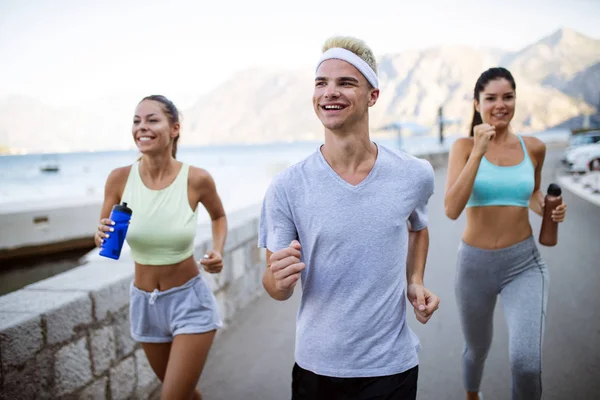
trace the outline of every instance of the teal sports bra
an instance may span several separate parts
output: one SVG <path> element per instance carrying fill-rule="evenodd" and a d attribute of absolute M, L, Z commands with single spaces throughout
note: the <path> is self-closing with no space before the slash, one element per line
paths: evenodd
<path fill-rule="evenodd" d="M 527 208 L 534 188 L 534 168 L 529 156 L 522 137 L 518 136 L 521 143 L 524 154 L 524 158 L 519 164 L 512 166 L 498 166 L 488 161 L 484 156 L 481 161 L 473 186 L 473 190 L 465 207 L 497 206 L 515 206 Z"/>

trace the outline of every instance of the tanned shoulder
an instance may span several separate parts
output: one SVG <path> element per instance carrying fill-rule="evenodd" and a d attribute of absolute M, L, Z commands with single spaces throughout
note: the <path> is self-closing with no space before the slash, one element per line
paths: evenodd
<path fill-rule="evenodd" d="M 106 184 L 106 188 L 117 193 L 117 194 L 121 195 L 127 181 L 129 174 L 131 170 L 131 165 L 128 166 L 120 167 L 112 170 L 107 179 Z"/>
<path fill-rule="evenodd" d="M 472 150 L 474 143 L 474 141 L 472 137 L 463 137 L 458 139 L 454 142 L 452 146 L 451 151 L 458 155 L 459 154 L 463 155 L 463 156 L 467 157 L 468 155 Z"/>
<path fill-rule="evenodd" d="M 213 181 L 212 177 L 208 171 L 202 168 L 190 166 L 189 174 L 189 178 L 194 187 L 199 189 L 212 182 Z"/>
<path fill-rule="evenodd" d="M 200 200 L 204 197 L 205 194 L 212 192 L 216 190 L 216 186 L 214 181 L 210 173 L 206 170 L 198 167 L 190 166 L 189 175 L 189 181 L 190 185 L 198 195 Z"/>
<path fill-rule="evenodd" d="M 535 137 L 529 136 L 524 136 L 523 139 L 526 147 L 531 155 L 535 157 L 536 161 L 540 161 L 544 159 L 546 151 L 546 146 L 544 142 L 539 139 Z"/>

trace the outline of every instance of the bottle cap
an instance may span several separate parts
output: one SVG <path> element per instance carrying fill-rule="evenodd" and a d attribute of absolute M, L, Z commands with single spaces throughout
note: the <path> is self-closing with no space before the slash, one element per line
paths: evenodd
<path fill-rule="evenodd" d="M 118 204 L 113 207 L 113 211 L 119 211 L 130 215 L 132 214 L 132 210 L 128 207 L 126 202 L 124 202 L 120 205 L 118 205 Z"/>
<path fill-rule="evenodd" d="M 547 194 L 554 196 L 560 196 L 562 192 L 560 187 L 558 184 L 552 183 L 548 186 Z"/>

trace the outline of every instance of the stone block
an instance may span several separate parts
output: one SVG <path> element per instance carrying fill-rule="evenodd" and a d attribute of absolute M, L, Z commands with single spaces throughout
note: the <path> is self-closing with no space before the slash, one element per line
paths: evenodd
<path fill-rule="evenodd" d="M 219 288 L 222 288 L 229 284 L 233 278 L 233 260 L 231 252 L 226 252 L 223 256 L 223 267 L 222 271 L 218 275 L 218 284 Z"/>
<path fill-rule="evenodd" d="M 226 240 L 224 248 L 224 252 L 227 253 L 231 252 L 235 248 L 239 247 L 240 241 L 238 234 L 238 230 L 239 222 L 232 221 L 228 221 L 228 231 Z"/>
<path fill-rule="evenodd" d="M 246 243 L 244 242 L 252 241 L 256 244 L 258 237 L 258 231 L 257 218 L 251 218 L 253 219 L 248 219 L 243 222 L 238 229 L 239 229 L 238 237 L 241 243 Z"/>
<path fill-rule="evenodd" d="M 125 260 L 110 260 L 100 256 L 100 259 L 92 261 L 88 263 L 55 276 L 27 286 L 26 289 L 61 291 L 75 291 L 94 292 L 111 285 L 120 282 L 124 279 L 133 280 L 134 267 L 133 263 Z"/>
<path fill-rule="evenodd" d="M 255 264 L 249 268 L 246 273 L 247 275 L 247 282 L 250 288 L 249 289 L 252 294 L 253 298 L 264 291 L 264 288 L 262 284 L 262 276 L 265 268 L 258 264 Z"/>
<path fill-rule="evenodd" d="M 117 359 L 121 359 L 132 353 L 137 346 L 137 344 L 131 337 L 129 315 L 128 308 L 125 308 L 116 314 L 115 318 L 114 329 L 116 348 L 116 355 Z"/>
<path fill-rule="evenodd" d="M 267 263 L 266 254 L 266 249 L 257 247 L 257 248 L 259 252 L 259 264 L 260 264 L 265 267 L 266 267 L 266 261 Z"/>
<path fill-rule="evenodd" d="M 226 292 L 223 290 L 221 290 L 215 294 L 215 296 L 217 303 L 220 317 L 224 324 L 226 324 L 230 321 L 229 316 L 228 309 L 228 305 L 226 296 Z"/>
<path fill-rule="evenodd" d="M 234 318 L 234 313 L 238 310 L 243 308 L 253 299 L 253 295 L 255 291 L 255 284 L 252 280 L 251 276 L 246 275 L 232 282 L 228 288 L 227 293 L 227 305 L 230 318 Z"/>
<path fill-rule="evenodd" d="M 96 291 L 92 292 L 92 296 L 95 307 L 95 318 L 97 321 L 101 321 L 105 319 L 109 312 L 114 314 L 129 304 L 129 298 L 130 286 L 132 282 L 131 276 L 126 276 L 115 282 L 101 288 Z"/>
<path fill-rule="evenodd" d="M 243 247 L 239 247 L 231 252 L 231 265 L 230 267 L 232 271 L 232 280 L 236 280 L 243 276 L 245 272 L 246 268 L 246 249 Z"/>
<path fill-rule="evenodd" d="M 160 382 L 154 373 L 148 361 L 143 349 L 138 349 L 135 353 L 137 377 L 136 397 L 141 398 L 147 398 L 147 396 L 157 388 Z"/>
<path fill-rule="evenodd" d="M 264 268 L 266 268 L 266 250 L 258 247 L 256 242 L 250 242 L 248 247 L 249 255 L 249 259 L 252 264 L 260 264 Z"/>
<path fill-rule="evenodd" d="M 252 285 L 252 289 L 254 296 L 264 293 L 264 288 L 262 284 L 262 277 L 264 270 L 262 266 L 255 264 L 248 272 L 252 278 L 248 280 Z"/>
<path fill-rule="evenodd" d="M 1 369 L 6 371 L 9 367 L 23 364 L 27 360 L 32 358 L 43 346 L 43 336 L 41 322 L 41 316 L 29 313 L 18 313 L 0 312 L 0 345 Z"/>
<path fill-rule="evenodd" d="M 123 361 L 111 369 L 110 374 L 110 390 L 112 398 L 114 400 L 128 399 L 134 393 L 136 382 L 136 371 L 135 360 L 133 356 L 123 359 Z"/>
<path fill-rule="evenodd" d="M 47 330 L 47 343 L 51 345 L 59 343 L 70 339 L 75 333 L 75 328 L 82 325 L 89 324 L 93 321 L 92 312 L 92 301 L 87 293 L 76 292 L 72 292 L 74 296 L 70 302 L 45 313 L 44 318 Z"/>
<path fill-rule="evenodd" d="M 231 218 L 237 220 L 244 221 L 258 218 L 260 214 L 262 204 L 262 200 L 238 210 L 230 216 Z"/>
<path fill-rule="evenodd" d="M 35 370 L 34 375 L 38 393 L 37 398 L 41 398 L 48 394 L 47 398 L 51 398 L 50 394 L 54 384 L 54 372 L 53 365 L 55 354 L 54 349 L 46 348 L 37 354 L 35 358 Z"/>
<path fill-rule="evenodd" d="M 29 360 L 20 368 L 11 369 L 4 372 L 4 385 L 0 393 L 0 398 L 13 399 L 52 399 L 53 371 L 53 355 L 51 350 L 45 349 Z"/>
<path fill-rule="evenodd" d="M 247 295 L 248 297 L 244 306 L 245 307 L 251 302 L 259 296 L 264 293 L 266 293 L 262 285 L 262 271 L 260 271 L 256 268 L 253 268 L 247 271 L 247 276 L 245 280 Z"/>
<path fill-rule="evenodd" d="M 48 342 L 52 344 L 69 339 L 73 334 L 73 329 L 77 325 L 91 321 L 91 303 L 86 292 L 70 291 L 58 292 L 60 291 L 23 289 L 0 297 L 0 313 L 15 313 L 44 314 L 47 322 L 47 334 Z"/>
<path fill-rule="evenodd" d="M 212 246 L 212 239 L 212 229 L 211 222 L 207 220 L 207 222 L 197 225 L 196 236 L 195 243 L 206 243 L 207 246 Z"/>
<path fill-rule="evenodd" d="M 261 260 L 260 252 L 265 250 L 256 248 L 256 243 L 249 242 L 244 246 L 245 254 L 245 262 L 246 274 L 248 274 L 252 271 L 256 273 L 260 273 L 261 281 L 262 279 L 262 274 L 266 268 L 266 264 Z"/>
<path fill-rule="evenodd" d="M 226 312 L 227 318 L 229 322 L 233 320 L 238 309 L 237 304 L 239 300 L 237 298 L 234 290 L 232 290 L 235 283 L 232 282 L 225 292 L 224 301 L 224 305 Z"/>
<path fill-rule="evenodd" d="M 92 371 L 88 348 L 87 347 L 86 338 L 82 338 L 75 342 L 66 345 L 56 352 L 54 367 L 55 373 L 55 383 L 57 392 L 57 396 L 60 396 L 72 393 L 90 383 L 92 379 Z"/>
<path fill-rule="evenodd" d="M 257 225 L 253 220 L 257 220 L 258 216 L 243 215 L 233 215 L 228 217 L 228 221 L 229 227 L 227 241 L 225 248 L 228 249 L 233 249 L 240 246 L 242 243 L 256 238 L 258 234 Z"/>
<path fill-rule="evenodd" d="M 96 376 L 102 375 L 106 371 L 107 371 L 116 359 L 116 349 L 114 332 L 114 328 L 111 326 L 106 326 L 90 333 L 91 354 L 93 371 Z"/>
<path fill-rule="evenodd" d="M 252 240 L 256 241 L 258 236 L 257 223 L 253 221 L 257 218 L 245 218 L 247 219 L 233 220 L 229 228 L 227 243 L 226 248 L 233 249 L 239 246 L 248 241 Z"/>
<path fill-rule="evenodd" d="M 51 310 L 62 307 L 81 297 L 85 293 L 73 291 L 66 291 L 62 292 L 41 290 L 36 290 L 22 289 L 0 297 L 0 313 L 19 313 L 42 314 L 46 313 Z"/>
<path fill-rule="evenodd" d="M 107 389 L 108 377 L 103 377 L 98 379 L 91 384 L 82 391 L 77 398 L 80 400 L 104 400 L 108 398 L 106 389 Z"/>
<path fill-rule="evenodd" d="M 258 237 L 260 221 L 260 216 L 257 212 L 257 215 L 253 218 L 252 219 L 252 228 L 255 233 L 256 236 Z"/>

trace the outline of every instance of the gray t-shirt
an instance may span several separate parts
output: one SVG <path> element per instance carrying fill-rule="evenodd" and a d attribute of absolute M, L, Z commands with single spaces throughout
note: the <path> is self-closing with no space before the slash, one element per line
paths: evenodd
<path fill-rule="evenodd" d="M 408 244 L 407 220 L 415 231 L 427 227 L 427 203 L 434 190 L 433 169 L 427 161 L 378 145 L 378 154 L 373 169 L 361 183 L 355 186 L 346 182 L 329 166 L 319 149 L 312 155 L 282 172 L 273 179 L 263 201 L 259 230 L 259 247 L 267 248 L 273 252 L 287 247 L 296 238 L 302 245 L 302 260 L 307 266 L 301 274 L 302 299 L 297 316 L 295 359 L 301 367 L 320 375 L 336 377 L 358 377 L 383 376 L 404 372 L 418 364 L 419 341 L 406 322 L 406 264 Z"/>

